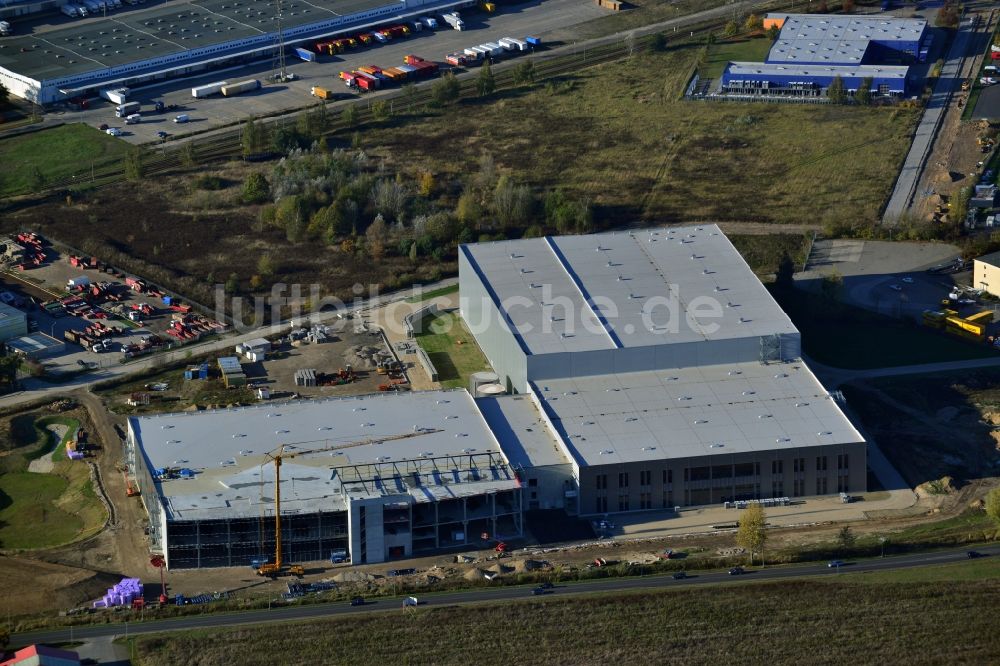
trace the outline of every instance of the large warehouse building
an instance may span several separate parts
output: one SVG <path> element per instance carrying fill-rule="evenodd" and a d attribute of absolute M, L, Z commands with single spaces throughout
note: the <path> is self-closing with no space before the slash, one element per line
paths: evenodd
<path fill-rule="evenodd" d="M 274 562 L 275 456 L 284 445 L 280 470 L 283 559 L 288 562 L 318 561 L 338 554 L 356 563 L 379 562 L 480 543 L 482 533 L 515 537 L 523 533 L 520 483 L 469 394 L 462 389 L 295 402 L 207 412 L 131 418 L 127 426 L 127 460 L 149 515 L 151 548 L 164 553 L 170 568 L 245 566 L 258 558 Z"/>
<path fill-rule="evenodd" d="M 912 79 L 909 64 L 926 59 L 931 39 L 925 20 L 873 16 L 769 14 L 764 25 L 780 26 L 780 33 L 763 63 L 745 62 L 730 62 L 724 70 L 721 91 L 727 94 L 822 97 L 836 76 L 841 78 L 848 93 L 856 91 L 866 78 L 871 79 L 872 96 L 899 97 L 912 93 L 917 82 Z"/>
<path fill-rule="evenodd" d="M 211 67 L 233 66 L 258 59 L 274 51 L 279 41 L 273 0 L 194 0 L 123 12 L 106 18 L 32 35 L 8 37 L 0 41 L 0 80 L 13 95 L 41 104 L 97 93 L 101 88 L 134 85 L 192 73 Z M 285 0 L 282 4 L 282 33 L 286 46 L 308 43 L 312 40 L 441 9 L 471 5 L 471 0 L 299 0 Z"/>
<path fill-rule="evenodd" d="M 482 544 L 482 536 L 507 539 L 523 534 L 523 510 L 560 509 L 577 517 L 757 499 L 783 502 L 795 498 L 866 490 L 866 443 L 800 357 L 800 334 L 717 226 L 707 226 L 463 245 L 460 249 L 460 312 L 510 394 L 473 399 L 464 389 L 345 398 L 129 419 L 127 457 L 149 514 L 152 548 L 165 553 L 170 567 L 243 566 L 274 552 L 275 472 L 279 469 L 284 560 L 309 562 L 339 554 L 355 563 L 376 562 Z"/>
<path fill-rule="evenodd" d="M 866 447 L 863 439 L 800 357 L 800 333 L 716 225 L 607 234 L 510 241 L 462 246 L 459 259 L 461 311 L 494 369 L 512 392 L 528 394 L 572 469 L 572 486 L 562 494 L 565 508 L 579 514 L 656 509 L 748 499 L 796 497 L 865 490 L 866 484 Z M 562 469 L 545 446 L 524 446 L 517 441 L 528 427 L 502 429 L 488 417 L 504 451 L 517 446 L 529 481 L 535 468 Z"/>

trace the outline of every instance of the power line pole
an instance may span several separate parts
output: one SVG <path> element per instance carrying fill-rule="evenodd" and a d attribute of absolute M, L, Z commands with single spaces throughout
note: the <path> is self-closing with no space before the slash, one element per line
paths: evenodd
<path fill-rule="evenodd" d="M 275 12 L 274 19 L 276 27 L 276 51 L 272 63 L 272 80 L 276 79 L 282 82 L 285 81 L 286 74 L 285 51 L 282 22 L 283 17 L 282 12 L 282 0 L 274 0 Z"/>

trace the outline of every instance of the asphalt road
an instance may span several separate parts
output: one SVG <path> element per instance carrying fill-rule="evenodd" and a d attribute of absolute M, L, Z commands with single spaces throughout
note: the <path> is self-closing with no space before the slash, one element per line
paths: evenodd
<path fill-rule="evenodd" d="M 687 579 L 675 580 L 670 574 L 642 577 L 605 579 L 558 585 L 549 596 L 577 596 L 585 594 L 687 587 L 722 583 L 741 584 L 745 582 L 813 577 L 850 576 L 871 572 L 912 568 L 966 560 L 966 549 L 952 550 L 846 562 L 843 567 L 829 568 L 826 562 L 803 565 L 791 565 L 749 570 L 744 576 L 731 576 L 725 571 L 691 573 Z M 376 599 L 361 607 L 353 607 L 344 602 L 288 607 L 233 613 L 221 613 L 136 623 L 83 626 L 64 629 L 14 634 L 11 640 L 12 646 L 85 640 L 94 638 L 267 623 L 287 622 L 374 612 L 402 612 L 402 597 Z M 441 593 L 420 596 L 421 606 L 438 606 L 480 603 L 501 603 L 531 598 L 532 585 Z M 993 557 L 1000 555 L 1000 545 L 976 549 Z"/>

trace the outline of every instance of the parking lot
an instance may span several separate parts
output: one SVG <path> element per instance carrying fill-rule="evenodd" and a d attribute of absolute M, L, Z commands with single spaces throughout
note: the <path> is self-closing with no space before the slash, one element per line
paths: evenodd
<path fill-rule="evenodd" d="M 795 276 L 798 286 L 819 293 L 824 276 L 838 275 L 843 279 L 843 286 L 840 296 L 845 302 L 889 316 L 907 316 L 919 318 L 924 310 L 940 310 L 942 299 L 947 298 L 955 285 L 969 286 L 970 273 L 932 274 L 925 272 L 931 267 L 952 262 L 961 254 L 957 247 L 940 243 L 899 243 L 852 240 L 825 240 L 816 242 L 805 270 Z"/>
<path fill-rule="evenodd" d="M 83 122 L 98 127 L 105 124 L 122 130 L 121 139 L 137 144 L 159 141 L 157 132 L 165 132 L 174 137 L 216 126 L 238 122 L 250 116 L 268 116 L 310 105 L 319 101 L 309 93 L 314 85 L 347 94 L 351 92 L 338 77 L 340 71 L 349 71 L 370 63 L 385 67 L 402 64 L 404 55 L 411 54 L 442 63 L 448 53 L 506 36 L 523 37 L 530 34 L 540 36 L 544 43 L 568 37 L 565 28 L 609 13 L 586 0 L 532 0 L 525 3 L 499 6 L 495 15 L 470 10 L 462 13 L 467 29 L 459 31 L 439 27 L 436 31 L 424 30 L 408 37 L 359 49 L 336 56 L 321 56 L 317 62 L 305 62 L 290 54 L 286 58 L 286 70 L 296 75 L 296 81 L 268 82 L 273 66 L 271 57 L 247 66 L 211 71 L 201 75 L 133 89 L 128 101 L 139 101 L 143 106 L 140 124 L 126 125 L 123 119 L 115 118 L 113 103 L 96 99 L 88 110 L 56 112 L 67 122 Z M 238 81 L 255 78 L 264 84 L 261 89 L 232 98 L 218 96 L 193 100 L 190 88 L 218 81 Z M 175 109 L 152 114 L 152 103 L 158 99 Z M 173 118 L 180 114 L 186 114 L 191 119 L 185 124 L 174 123 Z M 360 99 L 353 94 L 347 99 Z"/>

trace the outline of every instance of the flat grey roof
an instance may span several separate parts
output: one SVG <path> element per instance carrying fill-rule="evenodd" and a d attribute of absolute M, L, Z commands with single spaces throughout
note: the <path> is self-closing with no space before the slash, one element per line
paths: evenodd
<path fill-rule="evenodd" d="M 732 76 L 742 76 L 753 77 L 759 75 L 805 76 L 834 76 L 869 77 L 883 79 L 897 79 L 904 82 L 910 67 L 904 66 L 857 65 L 854 66 L 838 65 L 779 64 L 773 63 L 745 62 L 730 62 L 727 67 L 727 72 Z"/>
<path fill-rule="evenodd" d="M 501 446 L 511 464 L 515 466 L 532 467 L 566 464 L 571 462 L 560 449 L 558 441 L 544 421 L 540 412 L 531 397 L 526 395 L 511 395 L 476 399 L 476 403 Z"/>
<path fill-rule="evenodd" d="M 197 472 L 194 479 L 170 479 L 157 484 L 173 519 L 210 516 L 217 512 L 259 512 L 260 497 L 273 498 L 273 468 L 265 454 L 285 445 L 286 454 L 282 467 L 282 509 L 290 511 L 332 510 L 329 503 L 343 491 L 332 470 L 347 466 L 398 462 L 450 455 L 502 453 L 470 395 L 463 389 L 456 390 L 377 394 L 353 397 L 295 401 L 213 411 L 180 413 L 129 418 L 129 424 L 150 468 L 188 468 Z M 290 453 L 415 432 L 422 429 L 439 430 L 408 438 L 298 456 Z M 517 487 L 514 479 L 485 477 L 480 483 L 465 484 L 484 492 L 493 487 Z M 436 495 L 434 490 L 402 488 L 418 501 L 435 496 L 461 494 L 465 491 L 444 489 Z"/>
<path fill-rule="evenodd" d="M 975 259 L 975 261 L 982 262 L 994 267 L 1000 267 L 1000 251 L 984 255 Z"/>
<path fill-rule="evenodd" d="M 767 58 L 767 62 L 852 64 L 860 64 L 871 42 L 891 43 L 919 42 L 926 29 L 926 21 L 922 19 L 905 19 L 881 16 L 815 15 L 789 14 Z"/>
<path fill-rule="evenodd" d="M 222 44 L 275 31 L 273 2 L 269 0 L 192 0 L 136 10 L 118 10 L 99 20 L 83 20 L 78 24 L 30 35 L 8 37 L 0 41 L 0 67 L 37 80 L 50 80 L 160 57 L 217 44 Z M 283 28 L 288 29 L 394 4 L 388 0 L 284 0 L 282 4 Z"/>
<path fill-rule="evenodd" d="M 48 350 L 61 349 L 65 347 L 65 343 L 48 335 L 38 332 L 29 334 L 29 335 L 7 340 L 4 344 L 11 349 L 27 354 L 34 354 Z"/>
<path fill-rule="evenodd" d="M 22 319 L 26 317 L 26 313 L 23 311 L 15 307 L 2 302 L 0 302 L 0 320 L 8 318 Z"/>
<path fill-rule="evenodd" d="M 519 331 L 516 335 L 528 354 L 586 351 L 748 337 L 798 332 L 717 225 L 708 224 L 700 226 L 661 228 L 589 235 L 552 237 L 462 245 L 462 251 L 484 281 L 496 305 Z M 703 325 L 688 325 L 687 316 L 708 304 L 718 304 L 722 317 L 698 319 Z M 671 320 L 669 301 L 675 289 L 679 316 Z"/>
<path fill-rule="evenodd" d="M 595 466 L 640 461 L 789 449 L 798 447 L 860 442 L 864 440 L 803 361 L 770 364 L 750 363 L 710 366 L 535 382 L 532 386 L 579 465 Z"/>

